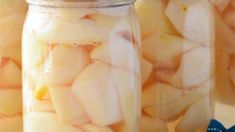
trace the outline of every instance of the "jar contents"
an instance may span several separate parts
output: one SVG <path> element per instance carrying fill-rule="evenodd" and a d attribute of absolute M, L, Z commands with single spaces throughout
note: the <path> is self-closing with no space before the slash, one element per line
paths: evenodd
<path fill-rule="evenodd" d="M 25 24 L 23 35 L 23 69 L 24 91 L 23 95 L 24 99 L 24 123 L 25 132 L 138 132 L 140 112 L 140 93 L 139 42 L 138 29 L 134 15 L 133 6 L 127 5 L 114 7 L 98 8 L 58 8 L 42 7 L 31 5 L 29 11 Z"/>
<path fill-rule="evenodd" d="M 23 24 L 24 18 L 27 10 L 27 6 L 25 0 L 0 0 L 0 132 L 23 132 L 22 126 L 23 128 L 22 119 L 22 94 L 21 89 L 22 85 L 21 80 L 21 35 Z"/>
<path fill-rule="evenodd" d="M 142 73 L 142 109 L 141 132 L 205 132 L 213 115 L 213 99 L 212 90 L 214 86 L 214 28 L 213 11 L 210 3 L 206 0 L 137 0 L 136 7 L 138 18 L 140 22 L 142 39 L 143 58 L 141 63 Z"/>
<path fill-rule="evenodd" d="M 234 30 L 235 22 L 235 18 L 234 20 L 235 12 L 235 1 L 233 0 L 222 0 L 224 1 L 216 0 L 211 0 L 213 5 L 215 9 L 215 14 L 216 42 L 216 95 L 216 99 L 215 118 L 221 122 L 224 126 L 228 128 L 233 126 L 235 123 L 235 119 L 233 115 L 235 114 L 235 59 L 235 28 Z"/>

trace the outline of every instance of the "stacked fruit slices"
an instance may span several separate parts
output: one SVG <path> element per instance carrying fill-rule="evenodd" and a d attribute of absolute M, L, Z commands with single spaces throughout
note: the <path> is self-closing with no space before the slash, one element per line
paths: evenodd
<path fill-rule="evenodd" d="M 211 90 L 213 87 L 213 68 L 213 50 L 214 46 L 213 39 L 213 17 L 210 3 L 205 0 L 192 1 L 180 0 L 139 0 L 136 4 L 137 14 L 140 22 L 142 33 L 142 38 L 143 58 L 141 63 L 142 69 L 142 115 L 141 132 L 153 132 L 157 131 L 166 132 L 168 131 L 173 132 L 205 131 L 208 124 L 212 116 Z"/>
<path fill-rule="evenodd" d="M 26 113 L 25 120 L 25 132 L 33 132 L 51 131 L 61 132 L 76 132 L 83 131 L 88 132 L 137 131 L 138 127 L 139 110 L 138 97 L 140 75 L 139 60 L 139 46 L 131 26 L 131 22 L 127 20 L 128 15 L 122 16 L 112 16 L 100 11 L 94 11 L 77 9 L 66 10 L 60 9 L 60 14 L 51 14 L 40 12 L 32 12 L 28 17 L 24 31 L 23 42 L 24 50 L 23 54 L 24 94 L 25 109 Z M 35 24 L 36 19 L 45 20 Z"/>

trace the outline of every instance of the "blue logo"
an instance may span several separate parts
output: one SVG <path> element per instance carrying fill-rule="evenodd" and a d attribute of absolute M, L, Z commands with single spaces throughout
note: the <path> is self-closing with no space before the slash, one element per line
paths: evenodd
<path fill-rule="evenodd" d="M 207 130 L 207 132 L 235 132 L 235 125 L 232 127 L 228 129 L 227 129 L 218 121 L 214 119 L 212 120 L 211 121 Z"/>

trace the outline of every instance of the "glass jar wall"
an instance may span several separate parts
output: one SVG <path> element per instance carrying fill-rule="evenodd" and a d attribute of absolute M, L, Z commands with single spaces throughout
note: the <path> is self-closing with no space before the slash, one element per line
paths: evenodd
<path fill-rule="evenodd" d="M 201 132 L 205 132 L 208 126 L 210 121 L 213 117 L 213 95 L 212 91 L 214 87 L 214 23 L 213 10 L 209 1 L 207 0 L 138 0 L 136 4 L 137 15 L 140 21 L 142 40 L 143 58 L 141 63 L 142 67 L 142 109 L 141 132 Z"/>
<path fill-rule="evenodd" d="M 94 1 L 90 0 L 86 1 L 58 1 L 33 1 L 28 1 L 30 5 L 23 32 L 23 87 L 24 109 L 24 132 L 108 132 L 138 132 L 140 113 L 140 72 L 139 61 L 140 39 L 138 25 L 136 19 L 133 1 L 118 0 L 110 1 Z"/>
<path fill-rule="evenodd" d="M 216 99 L 215 118 L 219 121 L 221 122 L 228 128 L 234 125 L 235 123 L 235 119 L 233 115 L 235 114 L 235 59 L 235 32 L 234 28 L 235 22 L 234 16 L 235 12 L 235 1 L 231 0 L 226 0 L 222 1 L 216 0 L 212 0 L 212 3 L 215 9 L 215 15 L 216 38 Z"/>
<path fill-rule="evenodd" d="M 0 0 L 0 132 L 23 132 L 22 125 L 23 127 L 22 120 L 22 108 L 21 75 L 21 35 L 24 19 L 27 9 L 27 3 L 23 0 Z"/>

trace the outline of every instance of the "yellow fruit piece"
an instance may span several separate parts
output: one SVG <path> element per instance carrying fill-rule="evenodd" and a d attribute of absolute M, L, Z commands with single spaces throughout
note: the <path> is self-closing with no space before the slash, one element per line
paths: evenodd
<path fill-rule="evenodd" d="M 43 86 L 39 86 L 37 89 L 36 87 L 34 94 L 34 98 L 40 100 L 44 99 L 44 97 L 47 93 L 48 95 L 48 90 L 47 86 L 42 85 Z"/>

